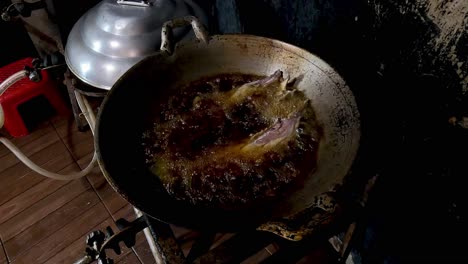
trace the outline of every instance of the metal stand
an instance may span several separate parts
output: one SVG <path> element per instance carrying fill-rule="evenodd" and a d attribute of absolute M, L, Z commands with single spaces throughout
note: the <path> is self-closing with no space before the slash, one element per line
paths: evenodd
<path fill-rule="evenodd" d="M 89 234 L 86 241 L 87 247 L 84 256 L 74 264 L 88 264 L 96 261 L 100 264 L 113 264 L 113 260 L 106 257 L 106 250 L 113 250 L 119 255 L 121 251 L 119 245 L 120 242 L 124 242 L 125 246 L 130 247 L 134 246 L 136 234 L 145 229 L 149 230 L 150 237 L 147 237 L 150 245 L 155 245 L 151 249 L 156 263 L 160 264 L 169 263 L 239 263 L 248 258 L 272 243 L 280 245 L 280 250 L 276 252 L 261 263 L 289 263 L 299 260 L 310 252 L 317 248 L 330 247 L 327 242 L 328 236 L 326 232 L 311 239 L 307 239 L 300 242 L 295 242 L 287 241 L 270 233 L 253 230 L 239 233 L 212 250 L 208 250 L 212 244 L 214 237 L 213 233 L 202 235 L 194 244 L 187 257 L 185 257 L 169 225 L 156 220 L 144 215 L 132 222 L 122 226 L 123 219 L 119 219 L 117 222 L 120 232 L 116 234 L 108 227 L 105 232 L 95 231 Z M 331 259 L 338 260 L 339 257 L 337 252 Z"/>
<path fill-rule="evenodd" d="M 75 121 L 77 125 L 79 131 L 83 132 L 86 130 L 87 124 L 85 120 L 84 120 L 80 117 L 81 111 L 78 105 L 77 100 L 74 93 L 76 81 L 75 83 L 74 79 L 68 69 L 65 75 L 65 79 L 64 81 L 67 88 L 68 93 L 70 100 Z"/>
<path fill-rule="evenodd" d="M 75 121 L 77 125 L 79 131 L 83 132 L 87 130 L 88 126 L 87 122 L 84 119 L 81 114 L 81 110 L 77 102 L 74 91 L 75 90 L 84 95 L 92 97 L 96 97 L 100 98 L 105 97 L 108 91 L 100 89 L 89 87 L 77 80 L 69 70 L 67 70 L 64 76 L 64 82 L 67 88 L 68 93 L 70 100 Z"/>

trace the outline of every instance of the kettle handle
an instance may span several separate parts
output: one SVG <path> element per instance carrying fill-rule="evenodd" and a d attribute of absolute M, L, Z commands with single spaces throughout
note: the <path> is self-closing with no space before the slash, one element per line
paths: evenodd
<path fill-rule="evenodd" d="M 161 45 L 160 50 L 169 54 L 172 54 L 174 46 L 172 42 L 172 30 L 173 28 L 191 25 L 197 39 L 207 44 L 209 40 L 209 36 L 205 28 L 202 24 L 196 17 L 192 16 L 186 16 L 184 17 L 171 20 L 164 23 L 162 27 L 161 34 Z"/>

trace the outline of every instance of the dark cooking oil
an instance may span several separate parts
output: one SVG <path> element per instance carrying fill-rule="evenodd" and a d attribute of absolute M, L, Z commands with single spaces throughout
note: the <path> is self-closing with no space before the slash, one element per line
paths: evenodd
<path fill-rule="evenodd" d="M 226 75 L 200 80 L 178 90 L 177 94 L 170 95 L 166 103 L 159 105 L 160 115 L 155 117 L 152 127 L 147 130 L 143 136 L 148 165 L 153 173 L 160 178 L 167 191 L 177 199 L 185 200 L 193 204 L 227 208 L 242 208 L 280 197 L 294 186 L 300 184 L 304 177 L 314 169 L 318 141 L 313 110 L 309 101 L 305 95 L 293 87 L 287 87 L 287 80 L 283 79 L 281 71 L 263 79 L 255 76 L 238 74 Z"/>

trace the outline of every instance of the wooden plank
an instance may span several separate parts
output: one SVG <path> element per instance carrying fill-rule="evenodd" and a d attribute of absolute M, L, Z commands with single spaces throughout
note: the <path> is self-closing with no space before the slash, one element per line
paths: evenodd
<path fill-rule="evenodd" d="M 204 232 L 199 238 L 195 240 L 194 244 L 191 247 L 189 252 L 188 250 L 188 254 L 185 254 L 187 262 L 191 262 L 198 257 L 208 252 L 215 239 L 216 233 L 212 232 Z"/>
<path fill-rule="evenodd" d="M 57 132 L 59 136 L 63 141 L 76 160 L 78 160 L 89 154 L 93 152 L 94 148 L 94 139 L 92 134 L 89 130 L 85 132 L 79 132 L 76 127 L 76 125 L 74 122 L 71 126 L 67 123 L 56 127 Z"/>
<path fill-rule="evenodd" d="M 137 257 L 133 252 L 130 252 L 121 259 L 114 262 L 117 264 L 132 264 L 141 263 Z"/>
<path fill-rule="evenodd" d="M 113 214 L 121 209 L 125 206 L 130 204 L 116 192 L 112 188 L 107 182 L 101 172 L 97 165 L 93 170 L 87 177 L 93 187 L 108 210 Z M 82 164 L 84 163 L 78 160 L 78 164 Z M 86 166 L 85 164 L 82 168 Z"/>
<path fill-rule="evenodd" d="M 84 256 L 86 245 L 86 238 L 89 233 L 96 230 L 104 230 L 108 226 L 113 226 L 114 224 L 113 220 L 110 217 L 96 226 L 89 228 L 87 232 L 72 243 L 66 247 L 59 251 L 45 262 L 45 264 L 53 264 L 62 263 L 64 264 L 73 263 L 79 259 Z"/>
<path fill-rule="evenodd" d="M 144 235 L 142 236 L 138 235 L 140 236 L 137 236 L 137 242 L 133 249 L 134 249 L 135 253 L 139 259 L 141 263 L 146 264 L 155 264 L 156 262 L 151 251 L 149 246 Z"/>
<path fill-rule="evenodd" d="M 38 128 L 29 134 L 23 137 L 15 138 L 13 138 L 6 133 L 8 135 L 7 138 L 18 147 L 21 147 L 31 143 L 32 142 L 37 139 L 55 130 L 54 129 L 53 127 L 49 122 L 46 122 L 38 126 Z M 11 152 L 2 144 L 0 144 L 0 158 Z"/>
<path fill-rule="evenodd" d="M 236 234 L 234 233 L 217 233 L 214 242 L 211 246 L 210 249 L 211 250 L 217 247 L 234 236 Z"/>
<path fill-rule="evenodd" d="M 264 248 L 271 254 L 269 255 L 272 255 L 278 251 L 279 250 L 279 246 L 275 243 L 273 243 Z"/>
<path fill-rule="evenodd" d="M 0 212 L 3 212 L 0 216 L 0 224 L 6 221 L 30 206 L 47 196 L 51 194 L 66 184 L 67 184 L 67 181 L 60 181 L 47 178 L 40 182 L 36 185 L 22 193 L 16 196 L 0 206 Z M 76 171 L 76 164 L 69 164 L 73 169 L 66 168 L 58 173 L 65 173 L 63 174 L 69 173 L 72 171 Z"/>
<path fill-rule="evenodd" d="M 42 165 L 47 163 L 55 159 L 60 155 L 66 155 L 67 160 L 73 160 L 67 149 L 63 143 L 59 140 L 54 141 L 52 144 L 45 146 L 40 150 L 28 156 L 29 159 L 38 165 Z M 13 166 L 8 168 L 0 173 L 2 178 L 9 177 L 15 178 L 24 175 L 32 170 L 19 161 L 19 159 L 15 157 L 18 162 Z M 5 181 L 4 178 L 0 180 Z"/>
<path fill-rule="evenodd" d="M 128 204 L 122 208 L 114 213 L 113 216 L 113 217 L 115 221 L 121 218 L 123 218 L 130 222 L 136 219 L 137 217 L 134 210 L 132 205 Z"/>
<path fill-rule="evenodd" d="M 2 242 L 0 240 L 0 263 L 2 264 L 7 263 L 7 259 L 5 253 Z"/>
<path fill-rule="evenodd" d="M 60 139 L 54 129 L 48 133 L 42 136 L 28 144 L 20 148 L 23 153 L 29 157 L 30 156 L 42 150 L 46 147 L 60 140 Z M 20 162 L 13 153 L 9 153 L 4 156 L 0 158 L 0 172 L 1 172 L 10 167 Z"/>
<path fill-rule="evenodd" d="M 92 208 L 76 218 L 68 224 L 55 232 L 50 236 L 46 238 L 25 252 L 24 252 L 16 258 L 15 263 L 43 263 L 81 237 L 85 235 L 90 231 L 90 227 L 93 227 L 106 220 L 109 216 L 102 203 L 98 203 Z"/>
<path fill-rule="evenodd" d="M 94 227 L 90 228 L 86 234 L 82 236 L 54 256 L 45 262 L 50 264 L 61 263 L 72 263 L 78 259 L 83 256 L 86 245 L 85 246 L 86 238 L 87 234 L 93 231 L 98 230 L 104 231 L 107 226 L 111 226 L 116 233 L 118 230 L 113 219 L 109 217 L 105 221 Z M 133 208 L 129 205 L 116 212 L 116 215 L 120 218 L 124 218 L 130 221 L 134 220 Z M 115 261 L 119 261 L 119 260 L 124 257 L 133 251 L 122 245 L 122 254 L 117 255 L 112 251 L 106 251 L 108 256 Z"/>
<path fill-rule="evenodd" d="M 13 137 L 10 135 L 9 134 L 5 128 L 0 128 L 0 132 L 2 135 L 4 137 L 11 140 Z"/>
<path fill-rule="evenodd" d="M 22 164 L 18 164 L 11 168 L 11 173 L 6 175 L 4 173 L 0 174 L 0 204 L 3 204 L 18 195 L 27 190 L 33 186 L 46 179 L 45 177 L 34 172 Z M 50 154 L 56 155 L 45 163 L 40 165 L 45 169 L 55 172 L 62 170 L 74 162 L 71 156 L 60 141 L 50 147 Z M 46 150 L 39 153 L 39 155 L 44 154 L 42 159 L 47 159 L 48 155 Z M 17 171 L 26 171 L 26 174 L 22 175 Z M 59 152 L 60 149 L 64 150 L 66 152 Z M 10 172 L 10 169 L 3 172 Z"/>
<path fill-rule="evenodd" d="M 6 221 L 40 200 L 45 197 L 49 195 L 57 190 L 67 183 L 66 181 L 57 181 L 50 179 L 46 179 L 41 182 L 35 186 L 17 196 L 5 203 L 0 206 L 0 210 L 2 213 L 0 216 L 0 223 L 4 223 Z"/>
<path fill-rule="evenodd" d="M 260 251 L 241 262 L 241 264 L 255 264 L 260 263 L 272 255 L 264 248 L 260 250 Z"/>
<path fill-rule="evenodd" d="M 82 257 L 84 253 L 86 246 L 86 238 L 89 233 L 93 231 L 99 230 L 103 231 L 107 226 L 111 226 L 115 232 L 117 229 L 114 222 L 112 218 L 109 217 L 103 222 L 98 225 L 91 228 L 82 236 L 76 240 L 71 244 L 49 259 L 45 263 L 49 264 L 64 263 L 72 263 Z M 122 252 L 120 255 L 116 255 L 114 251 L 106 251 L 108 256 L 115 261 L 118 261 L 132 251 L 128 248 L 122 247 Z"/>
<path fill-rule="evenodd" d="M 21 212 L 0 225 L 0 234 L 5 241 L 10 239 L 42 219 L 82 193 L 90 188 L 90 186 L 86 179 L 82 179 L 73 181 L 67 184 L 52 194 L 46 197 L 32 206 Z"/>
<path fill-rule="evenodd" d="M 32 171 L 23 164 L 18 164 L 11 168 L 11 174 L 5 175 L 4 173 L 0 174 L 0 205 L 7 202 L 16 196 L 19 195 L 33 186 L 46 179 L 45 177 L 36 173 Z M 57 148 L 50 146 L 52 147 L 50 155 L 43 155 L 49 157 L 49 161 L 45 163 L 40 165 L 42 167 L 48 170 L 55 172 L 62 170 L 74 162 L 70 155 L 66 152 L 61 153 L 53 151 Z M 26 171 L 28 173 L 21 175 L 18 171 Z M 53 155 L 54 159 L 50 159 L 51 155 Z M 13 178 L 12 175 L 20 175 Z M 61 144 L 58 141 L 57 144 Z M 10 172 L 10 169 L 6 170 Z M 62 145 L 63 149 L 65 147 Z M 17 171 L 14 171 L 15 168 Z"/>
<path fill-rule="evenodd" d="M 175 237 L 176 237 L 177 240 L 182 242 L 185 241 L 193 240 L 197 239 L 200 235 L 200 233 L 196 231 L 182 227 L 174 225 L 170 225 Z"/>
<path fill-rule="evenodd" d="M 328 243 L 327 239 L 322 236 L 319 236 L 315 239 L 297 242 L 286 242 L 280 246 L 276 253 L 261 262 L 262 264 L 289 263 L 337 263 L 338 255 L 336 251 L 332 249 L 331 245 Z"/>
<path fill-rule="evenodd" d="M 254 231 L 247 231 L 237 234 L 228 240 L 194 261 L 194 263 L 216 263 L 220 262 L 225 263 L 239 263 L 261 250 L 266 246 L 270 244 L 269 242 L 272 238 L 271 234 L 267 234 L 253 230 Z"/>
<path fill-rule="evenodd" d="M 16 178 L 12 179 L 7 183 L 3 183 L 0 187 L 0 204 L 4 204 L 16 196 L 19 195 L 37 184 L 38 184 L 46 179 L 45 177 L 34 172 L 30 171 L 29 173 L 23 176 Z M 70 155 L 64 154 L 66 155 L 59 155 L 48 163 L 41 165 L 45 169 L 55 172 L 57 171 L 63 174 L 62 170 L 74 163 L 74 161 L 70 159 Z"/>
<path fill-rule="evenodd" d="M 94 151 L 94 141 L 93 137 L 89 134 L 90 135 L 84 134 L 74 134 L 71 136 L 63 139 L 64 142 L 67 147 L 75 159 L 76 160 L 82 159 L 84 157 L 88 155 Z"/>
<path fill-rule="evenodd" d="M 81 159 L 94 151 L 94 139 L 92 134 L 90 130 L 83 132 L 78 131 L 76 123 L 73 119 L 62 119 L 58 120 L 53 120 L 52 123 L 56 130 L 59 136 L 64 142 L 66 146 L 72 154 L 76 161 Z"/>
<path fill-rule="evenodd" d="M 314 263 L 321 264 L 336 263 L 340 263 L 337 261 L 338 257 L 337 253 L 329 247 L 324 246 L 324 247 L 319 248 L 314 250 L 310 250 L 305 252 L 305 256 L 296 262 L 296 264 L 305 264 Z M 288 255 L 286 258 L 289 259 Z M 275 262 L 270 262 L 273 263 L 277 263 Z M 294 259 L 293 256 L 292 259 Z"/>
<path fill-rule="evenodd" d="M 93 190 L 89 189 L 57 210 L 51 213 L 38 222 L 26 229 L 25 230 L 9 240 L 5 242 L 5 247 L 8 254 L 11 259 L 15 259 L 19 254 L 27 250 L 52 234 L 57 230 L 58 230 L 87 211 L 100 202 L 99 199 Z"/>
<path fill-rule="evenodd" d="M 48 146 L 34 154 L 28 156 L 34 163 L 40 166 L 50 162 L 50 161 L 56 159 L 60 154 L 65 156 L 62 158 L 67 158 L 68 161 L 73 160 L 67 149 L 61 141 L 56 141 L 56 142 Z M 18 178 L 32 171 L 27 166 L 22 163 L 15 157 L 14 157 L 18 162 L 0 172 L 0 186 L 7 184 L 13 180 L 13 179 Z"/>
<path fill-rule="evenodd" d="M 91 161 L 94 154 L 94 152 L 92 151 L 90 152 L 80 159 L 77 160 L 77 165 L 78 163 L 79 167 L 83 169 L 88 166 L 89 162 Z M 93 169 L 94 174 L 99 174 L 100 170 L 98 165 L 94 166 L 96 167 L 94 171 Z M 105 178 L 101 177 L 100 178 L 102 178 L 100 182 L 105 182 Z M 97 178 L 95 179 L 91 179 L 89 180 L 95 181 L 99 179 L 99 177 Z"/>
<path fill-rule="evenodd" d="M 77 162 L 80 167 L 80 168 L 84 168 L 88 166 L 89 162 L 91 161 L 94 154 L 93 150 L 90 151 L 90 152 L 83 157 L 77 160 Z"/>
<path fill-rule="evenodd" d="M 174 225 L 170 225 L 175 237 L 181 248 L 183 252 L 184 256 L 187 256 L 196 240 L 202 235 L 200 232 L 182 227 Z M 218 236 L 215 236 L 215 244 L 218 239 L 219 239 Z"/>
<path fill-rule="evenodd" d="M 40 175 L 34 173 L 30 173 L 13 180 L 9 184 L 1 185 L 0 188 L 0 204 L 7 202 L 16 196 L 20 194 L 44 180 L 44 177 Z"/>
<path fill-rule="evenodd" d="M 67 137 L 73 134 L 84 134 L 91 133 L 89 130 L 84 132 L 80 132 L 75 121 L 73 116 L 68 117 L 70 118 L 62 118 L 60 117 L 52 118 L 51 121 L 52 126 L 55 128 L 58 134 L 62 139 Z"/>

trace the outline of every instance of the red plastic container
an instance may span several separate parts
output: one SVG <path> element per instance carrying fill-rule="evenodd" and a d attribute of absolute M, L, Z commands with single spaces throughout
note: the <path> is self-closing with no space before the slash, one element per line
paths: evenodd
<path fill-rule="evenodd" d="M 42 80 L 38 82 L 30 81 L 27 77 L 17 82 L 0 96 L 0 104 L 3 109 L 5 119 L 4 126 L 10 135 L 14 137 L 19 137 L 27 135 L 29 132 L 17 108 L 22 104 L 38 96 L 44 96 L 58 114 L 66 115 L 70 112 L 68 108 L 57 89 L 57 84 L 55 80 L 51 79 L 47 71 L 41 71 Z M 13 74 L 21 70 L 26 66 L 32 67 L 32 58 L 26 58 L 0 68 L 0 82 L 2 82 Z"/>

